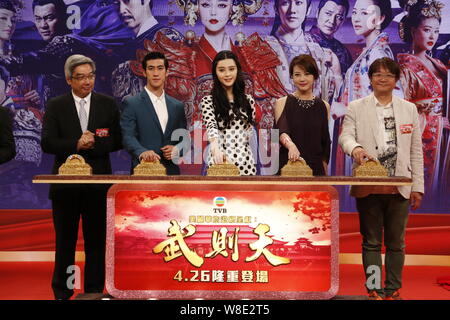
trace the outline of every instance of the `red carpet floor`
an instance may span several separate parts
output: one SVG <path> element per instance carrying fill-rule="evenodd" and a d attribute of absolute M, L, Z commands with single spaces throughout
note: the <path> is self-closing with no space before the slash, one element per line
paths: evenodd
<path fill-rule="evenodd" d="M 0 300 L 46 300 L 53 299 L 52 292 L 50 287 L 53 263 L 51 262 L 0 262 Z M 404 298 L 410 300 L 450 300 L 450 292 L 439 286 L 436 282 L 437 277 L 450 276 L 450 267 L 410 266 L 406 266 L 404 272 L 404 287 L 401 292 Z M 340 289 L 338 293 L 339 296 L 360 296 L 365 295 L 365 291 L 363 287 L 364 280 L 361 265 L 340 265 Z M 82 292 L 77 289 L 74 296 Z M 83 263 L 79 263 L 79 267 L 83 268 Z"/>

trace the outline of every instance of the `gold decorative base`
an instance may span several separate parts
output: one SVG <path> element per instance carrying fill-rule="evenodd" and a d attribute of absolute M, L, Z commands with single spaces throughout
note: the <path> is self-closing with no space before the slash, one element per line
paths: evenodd
<path fill-rule="evenodd" d="M 387 177 L 388 173 L 385 167 L 377 160 L 369 160 L 364 163 L 353 168 L 352 175 L 355 177 Z"/>
<path fill-rule="evenodd" d="M 76 154 L 69 156 L 64 164 L 62 164 L 58 170 L 58 175 L 92 175 L 92 169 L 90 165 L 86 163 L 84 158 L 80 155 Z"/>
<path fill-rule="evenodd" d="M 240 176 L 240 173 L 238 167 L 234 164 L 226 162 L 223 162 L 225 163 L 211 165 L 207 170 L 207 176 Z"/>
<path fill-rule="evenodd" d="M 307 165 L 305 160 L 302 158 L 298 159 L 300 160 L 294 161 L 289 160 L 287 164 L 281 169 L 281 176 L 290 177 L 309 177 L 313 176 L 312 169 Z"/>
<path fill-rule="evenodd" d="M 141 163 L 136 166 L 133 171 L 133 176 L 167 176 L 166 168 L 159 161 L 151 162 L 147 162 L 143 160 L 142 159 Z"/>

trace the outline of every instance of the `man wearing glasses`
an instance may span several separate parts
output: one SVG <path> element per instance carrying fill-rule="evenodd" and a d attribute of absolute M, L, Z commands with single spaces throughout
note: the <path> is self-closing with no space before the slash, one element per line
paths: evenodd
<path fill-rule="evenodd" d="M 375 60 L 370 66 L 368 75 L 373 89 L 373 94 L 350 103 L 343 124 L 343 130 L 338 140 L 344 152 L 354 158 L 354 164 L 361 164 L 369 159 L 377 158 L 386 169 L 389 176 L 399 176 L 412 178 L 412 186 L 352 186 L 350 194 L 355 197 L 360 220 L 360 230 L 363 238 L 362 245 L 363 264 L 366 276 L 366 286 L 370 299 L 377 300 L 396 300 L 400 299 L 399 289 L 402 285 L 402 273 L 405 256 L 405 233 L 410 206 L 414 211 L 420 206 L 424 190 L 422 142 L 417 110 L 414 104 L 397 97 L 392 94 L 400 75 L 400 69 L 396 62 L 386 57 Z M 384 290 L 381 286 L 382 257 L 381 252 L 383 231 L 386 250 L 385 263 L 386 277 Z M 380 275 L 379 281 L 372 282 L 374 271 Z"/>
<path fill-rule="evenodd" d="M 111 152 L 121 149 L 121 137 L 119 109 L 113 98 L 93 92 L 95 80 L 95 64 L 90 58 L 80 55 L 72 55 L 66 61 L 64 69 L 66 80 L 72 90 L 66 94 L 52 99 L 48 102 L 46 112 L 44 116 L 41 145 L 44 152 L 56 155 L 52 173 L 58 173 L 58 169 L 66 160 L 69 155 L 80 154 L 92 168 L 92 174 L 111 174 L 112 170 L 109 156 Z M 102 293 L 104 288 L 105 270 L 106 214 L 106 195 L 109 185 L 51 185 L 49 197 L 52 201 L 53 219 L 56 236 L 56 242 L 55 263 L 52 283 L 55 299 L 69 299 L 73 294 L 70 278 L 73 274 L 72 267 L 75 263 L 75 254 L 79 221 L 81 215 L 86 258 L 85 262 L 84 287 L 84 293 Z"/>

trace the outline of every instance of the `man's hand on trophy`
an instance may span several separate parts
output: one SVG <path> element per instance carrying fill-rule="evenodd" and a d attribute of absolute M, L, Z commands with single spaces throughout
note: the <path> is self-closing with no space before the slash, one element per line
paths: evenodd
<path fill-rule="evenodd" d="M 156 153 L 152 150 L 148 150 L 140 154 L 139 159 L 142 160 L 149 162 L 153 162 L 161 160 L 161 157 Z"/>
<path fill-rule="evenodd" d="M 360 165 L 364 163 L 369 160 L 374 160 L 374 157 L 370 156 L 363 148 L 358 146 L 359 147 L 355 147 L 352 152 L 352 157 L 354 158 L 358 165 Z"/>

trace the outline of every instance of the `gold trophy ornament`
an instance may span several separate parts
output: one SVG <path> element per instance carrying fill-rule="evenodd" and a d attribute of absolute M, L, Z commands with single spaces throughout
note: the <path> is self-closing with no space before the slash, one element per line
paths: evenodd
<path fill-rule="evenodd" d="M 368 160 L 359 165 L 355 166 L 352 171 L 354 177 L 388 177 L 388 173 L 385 167 L 377 160 Z"/>
<path fill-rule="evenodd" d="M 281 169 L 281 176 L 288 177 L 309 177 L 313 176 L 313 172 L 311 168 L 307 165 L 305 160 L 304 159 L 300 157 L 298 160 L 294 161 L 289 160 L 287 164 Z"/>
<path fill-rule="evenodd" d="M 221 164 L 214 164 L 208 167 L 207 172 L 207 176 L 240 176 L 239 168 L 233 163 L 228 162 L 227 158 L 224 155 L 224 162 Z"/>
<path fill-rule="evenodd" d="M 133 176 L 167 176 L 166 168 L 161 164 L 159 160 L 153 161 L 149 161 L 141 160 L 140 164 L 139 164 L 134 168 L 133 172 Z"/>
<path fill-rule="evenodd" d="M 77 154 L 73 154 L 68 157 L 64 164 L 62 164 L 58 170 L 58 175 L 92 175 L 92 169 L 90 165 L 86 163 L 84 158 L 82 156 Z"/>

